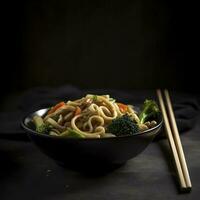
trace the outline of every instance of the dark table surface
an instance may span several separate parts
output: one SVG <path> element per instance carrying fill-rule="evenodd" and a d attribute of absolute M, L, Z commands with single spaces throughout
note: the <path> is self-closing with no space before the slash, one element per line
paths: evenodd
<path fill-rule="evenodd" d="M 68 199 L 73 200 L 104 199 L 112 200 L 153 199 L 155 200 L 160 199 L 190 199 L 192 200 L 199 199 L 200 191 L 200 115 L 199 115 L 194 128 L 182 134 L 181 138 L 190 174 L 193 187 L 191 193 L 179 193 L 178 188 L 178 184 L 169 146 L 167 139 L 162 139 L 155 141 L 148 146 L 146 150 L 136 157 L 127 162 L 126 164 L 111 172 L 103 175 L 86 175 L 66 169 L 58 165 L 52 160 L 45 155 L 29 141 L 13 140 L 17 138 L 11 136 L 7 139 L 0 137 L 0 200 L 25 199 L 33 200 L 37 199 L 60 200 Z"/>

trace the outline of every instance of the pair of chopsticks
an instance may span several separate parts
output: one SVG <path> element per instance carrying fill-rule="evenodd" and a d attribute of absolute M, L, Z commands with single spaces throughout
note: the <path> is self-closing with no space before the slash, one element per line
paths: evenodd
<path fill-rule="evenodd" d="M 158 101 L 159 99 L 160 108 L 162 113 L 165 126 L 166 130 L 166 134 L 170 144 L 174 159 L 176 168 L 177 169 L 178 177 L 180 183 L 180 187 L 181 191 L 190 191 L 192 187 L 187 165 L 184 154 L 179 134 L 172 106 L 168 90 L 164 90 L 165 101 L 163 100 L 162 94 L 160 89 L 157 90 Z M 166 108 L 164 102 L 165 103 L 166 102 Z M 166 109 L 167 106 L 167 112 Z"/>

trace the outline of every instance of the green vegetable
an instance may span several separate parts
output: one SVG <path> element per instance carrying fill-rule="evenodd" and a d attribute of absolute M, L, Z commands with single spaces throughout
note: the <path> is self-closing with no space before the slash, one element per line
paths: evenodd
<path fill-rule="evenodd" d="M 113 98 L 109 98 L 109 101 L 113 102 L 117 101 Z"/>
<path fill-rule="evenodd" d="M 51 129 L 49 125 L 45 124 L 43 120 L 40 116 L 34 116 L 33 119 L 33 121 L 36 127 L 36 131 L 40 133 L 48 134 L 50 130 Z"/>
<path fill-rule="evenodd" d="M 93 101 L 97 101 L 97 95 L 93 95 Z"/>
<path fill-rule="evenodd" d="M 156 102 L 152 100 L 145 100 L 141 111 L 139 115 L 140 123 L 142 123 L 142 124 L 146 122 L 146 121 L 153 120 L 157 118 L 160 112 L 159 108 Z"/>
<path fill-rule="evenodd" d="M 108 133 L 111 133 L 117 136 L 127 135 L 131 135 L 139 131 L 138 125 L 126 114 L 127 115 L 123 115 L 123 116 L 116 119 L 112 120 L 111 124 L 108 125 L 107 130 Z"/>
<path fill-rule="evenodd" d="M 63 136 L 71 138 L 84 138 L 86 137 L 79 132 L 73 129 L 69 129 L 71 128 L 68 129 L 59 135 L 59 136 Z"/>

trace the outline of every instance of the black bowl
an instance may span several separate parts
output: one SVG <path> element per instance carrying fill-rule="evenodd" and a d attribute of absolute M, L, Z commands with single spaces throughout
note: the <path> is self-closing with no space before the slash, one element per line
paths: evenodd
<path fill-rule="evenodd" d="M 32 141 L 47 155 L 53 159 L 58 163 L 70 168 L 77 169 L 88 169 L 88 170 L 110 166 L 118 166 L 124 163 L 128 160 L 136 156 L 144 150 L 151 142 L 161 129 L 162 125 L 162 119 L 161 114 L 157 120 L 159 124 L 155 127 L 143 132 L 137 133 L 133 135 L 117 137 L 109 138 L 93 139 L 89 138 L 87 139 L 65 138 L 37 133 L 34 129 L 34 125 L 32 121 L 34 115 L 44 116 L 49 109 L 42 109 L 30 114 L 23 119 L 21 125 L 25 130 Z"/>

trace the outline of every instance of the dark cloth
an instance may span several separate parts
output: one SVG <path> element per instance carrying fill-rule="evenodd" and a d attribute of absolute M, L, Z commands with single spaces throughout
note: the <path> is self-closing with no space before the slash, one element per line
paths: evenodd
<path fill-rule="evenodd" d="M 56 88 L 51 88 L 45 87 L 32 89 L 26 92 L 19 97 L 18 103 L 15 111 L 9 112 L 4 112 L 0 113 L 0 137 L 15 139 L 27 138 L 25 133 L 20 126 L 20 122 L 25 115 L 38 109 L 52 106 L 62 100 L 76 99 L 81 97 L 89 93 L 94 94 L 109 94 L 115 98 L 119 101 L 127 103 L 138 106 L 141 105 L 146 98 L 152 99 L 156 99 L 155 91 L 148 90 L 144 91 L 136 90 L 126 90 L 126 91 L 111 89 L 101 89 L 91 90 L 81 89 L 69 85 Z M 200 106 L 196 98 L 190 95 L 172 92 L 171 95 L 173 105 L 178 126 L 180 133 L 183 133 L 194 127 L 197 115 L 198 115 Z"/>

